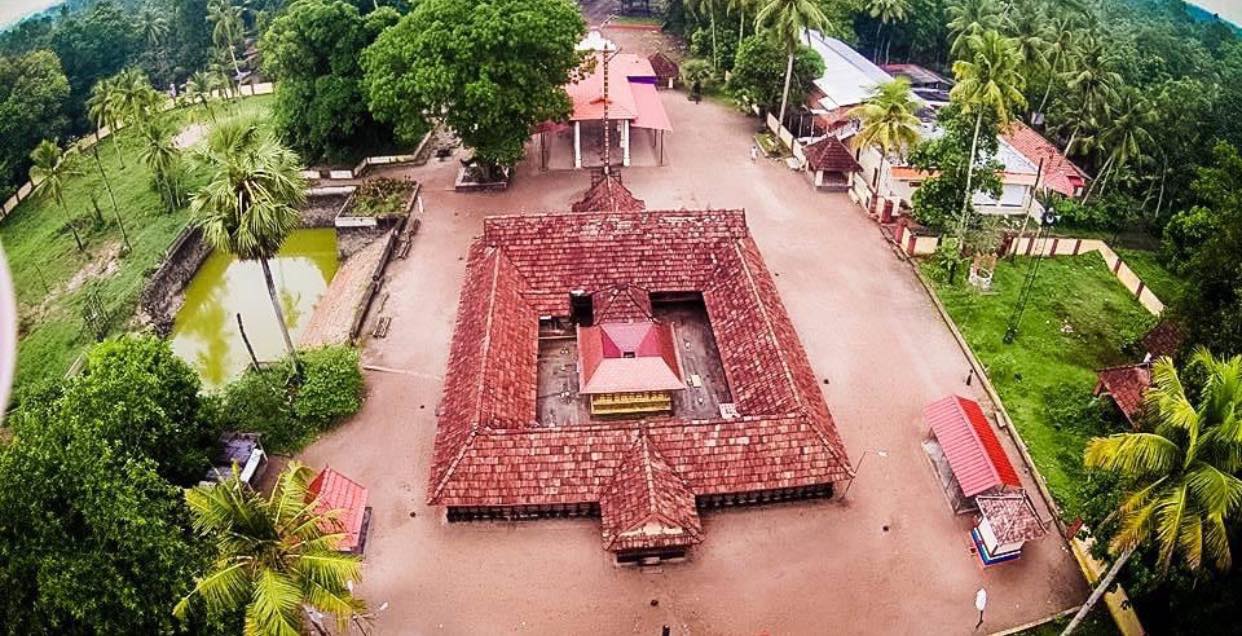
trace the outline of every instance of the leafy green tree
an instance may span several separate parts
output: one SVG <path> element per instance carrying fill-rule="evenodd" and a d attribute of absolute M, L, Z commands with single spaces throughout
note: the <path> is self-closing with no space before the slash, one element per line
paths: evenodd
<path fill-rule="evenodd" d="M 426 116 L 442 118 L 473 151 L 488 179 L 496 166 L 511 166 L 521 158 L 525 143 L 538 123 L 568 118 L 572 105 L 563 87 L 582 60 L 575 48 L 586 30 L 577 7 L 567 0 L 485 0 L 468 4 L 451 0 L 423 0 L 397 24 L 383 32 L 363 54 L 363 89 L 373 114 L 378 120 L 392 124 L 398 136 L 410 140 L 424 130 Z"/>
<path fill-rule="evenodd" d="M 915 217 L 923 226 L 942 231 L 950 231 L 958 225 L 961 201 L 970 192 L 983 192 L 997 197 L 1001 194 L 1002 186 L 998 175 L 1002 166 L 994 158 L 983 161 L 978 158 L 995 156 L 998 144 L 995 132 L 995 123 L 986 116 L 981 127 L 989 133 L 975 137 L 975 118 L 962 112 L 960 106 L 952 104 L 939 112 L 938 122 L 944 133 L 938 137 L 925 139 L 915 146 L 910 156 L 911 165 L 929 175 L 914 193 L 912 199 Z M 968 214 L 968 219 L 977 219 L 978 215 Z"/>
<path fill-rule="evenodd" d="M 366 610 L 364 602 L 351 594 L 350 586 L 361 579 L 361 559 L 337 550 L 344 533 L 334 532 L 335 513 L 319 514 L 314 501 L 308 501 L 308 485 L 313 472 L 294 461 L 281 474 L 270 496 L 264 497 L 241 482 L 236 475 L 218 485 L 197 487 L 186 492 L 195 530 L 216 545 L 216 560 L 196 582 L 193 592 L 176 605 L 175 615 L 185 616 L 194 598 L 202 596 L 209 608 L 221 611 L 245 608 L 245 634 L 260 636 L 296 635 L 307 632 L 306 611 L 308 607 L 335 616 L 339 630 L 347 630 L 350 618 Z"/>
<path fill-rule="evenodd" d="M 732 73 L 728 84 L 729 88 L 738 99 L 759 105 L 766 111 L 777 107 L 782 97 L 784 68 L 786 61 L 783 51 L 772 39 L 761 35 L 754 35 L 744 39 L 739 47 Z M 794 101 L 801 102 L 813 85 L 813 81 L 821 76 L 824 68 L 822 59 L 810 47 L 800 46 L 795 58 L 793 74 L 797 81 L 791 83 L 790 93 Z"/>
<path fill-rule="evenodd" d="M 971 55 L 955 62 L 953 68 L 957 83 L 951 91 L 951 98 L 960 105 L 963 114 L 976 116 L 970 156 L 972 160 L 967 167 L 966 180 L 957 233 L 959 240 L 965 233 L 974 190 L 972 182 L 980 135 L 985 117 L 990 118 L 1000 131 L 1009 125 L 1014 110 L 1024 108 L 1026 104 L 1022 91 L 1026 81 L 1019 71 L 1020 62 L 1014 42 L 995 31 L 988 31 L 980 35 L 973 35 L 966 38 Z"/>
<path fill-rule="evenodd" d="M 371 43 L 385 24 L 379 16 L 396 14 L 387 9 L 364 18 L 356 8 L 343 0 L 306 0 L 294 4 L 274 20 L 261 41 L 264 69 L 277 83 L 274 116 L 282 137 L 290 146 L 312 157 L 324 156 L 347 147 L 358 137 L 375 138 L 382 136 L 384 131 L 377 131 L 361 91 L 362 70 L 358 61 L 363 49 Z"/>
<path fill-rule="evenodd" d="M 1230 568 L 1232 561 L 1227 522 L 1235 519 L 1242 502 L 1242 480 L 1235 474 L 1242 469 L 1242 357 L 1216 359 L 1205 349 L 1198 349 L 1191 358 L 1190 368 L 1202 372 L 1205 378 L 1199 398 L 1193 403 L 1171 358 L 1158 359 L 1153 368 L 1153 385 L 1146 395 L 1147 415 L 1153 423 L 1140 432 L 1121 433 L 1089 440 L 1084 455 L 1085 467 L 1117 473 L 1123 477 L 1125 495 L 1118 509 L 1120 528 L 1110 545 L 1117 558 L 1065 631 L 1070 634 L 1109 587 L 1122 567 L 1140 545 L 1153 541 L 1157 548 L 1157 567 L 1167 573 L 1176 554 L 1181 557 L 1178 564 L 1194 572 L 1207 562 L 1222 571 Z"/>
<path fill-rule="evenodd" d="M 295 358 L 296 354 L 268 261 L 274 257 L 289 234 L 299 223 L 298 207 L 305 198 L 304 182 L 300 175 L 301 167 L 295 154 L 261 131 L 253 121 L 235 119 L 220 124 L 212 130 L 200 158 L 210 174 L 208 183 L 194 195 L 191 204 L 192 212 L 206 239 L 214 247 L 243 260 L 259 260 L 266 286 L 288 355 Z"/>
<path fill-rule="evenodd" d="M 1146 151 L 1152 147 L 1153 139 L 1149 129 L 1156 119 L 1150 103 L 1135 89 L 1127 87 L 1118 93 L 1115 101 L 1108 106 L 1107 122 L 1100 134 L 1100 143 L 1109 155 L 1099 174 L 1084 197 L 1084 205 L 1089 199 L 1094 191 L 1103 191 L 1110 177 L 1130 164 L 1147 158 Z"/>
<path fill-rule="evenodd" d="M 115 122 L 111 101 L 110 89 L 108 80 L 101 80 L 91 89 L 91 95 L 87 102 L 87 108 L 88 116 L 96 128 L 96 143 L 92 144 L 90 149 L 97 168 L 102 178 L 115 214 L 119 216 L 119 210 L 109 177 L 99 156 L 99 147 L 103 141 L 100 136 L 103 128 L 111 126 Z M 117 146 L 118 157 L 122 156 Z"/>
<path fill-rule="evenodd" d="M 6 421 L 14 436 L 0 450 L 0 562 L 0 623 L 8 634 L 73 634 L 172 633 L 176 626 L 168 610 L 190 589 L 193 573 L 205 560 L 204 548 L 190 537 L 188 512 L 177 489 L 159 476 L 156 463 L 125 440 L 107 437 L 125 426 L 118 414 L 133 411 L 128 404 L 108 404 L 106 412 L 81 411 L 78 393 L 101 378 L 65 386 L 63 398 L 55 390 L 28 397 Z M 113 397 L 132 399 L 137 393 L 118 386 Z M 146 382 L 145 387 L 168 391 Z"/>
<path fill-rule="evenodd" d="M 877 25 L 873 58 L 878 64 L 882 28 L 890 24 L 906 20 L 911 9 L 909 0 L 868 0 L 868 15 L 872 18 L 877 20 Z M 888 59 L 888 52 L 891 52 L 891 34 L 885 56 L 886 64 Z"/>
<path fill-rule="evenodd" d="M 19 56 L 0 56 L 0 156 L 0 191 L 9 182 L 16 184 L 23 179 L 29 167 L 29 153 L 43 140 L 58 138 L 65 130 L 68 124 L 63 108 L 70 91 L 68 81 L 55 54 L 49 51 L 39 51 Z"/>
<path fill-rule="evenodd" d="M 899 78 L 878 86 L 863 104 L 852 109 L 850 116 L 859 120 L 862 126 L 852 141 L 856 148 L 874 147 L 884 158 L 895 154 L 904 159 L 905 153 L 919 141 L 921 124 L 916 114 L 920 106 L 911 93 L 909 81 L 904 78 Z M 882 171 L 887 161 L 880 161 L 878 169 Z M 877 178 L 884 178 L 881 173 Z"/>
<path fill-rule="evenodd" d="M 143 46 L 140 34 L 129 16 L 111 0 L 101 0 L 84 11 L 71 14 L 60 22 L 52 36 L 50 44 L 62 63 L 71 88 L 71 96 L 66 103 L 67 111 L 78 130 L 87 130 L 90 125 L 85 110 L 85 103 L 91 89 L 99 79 L 110 76 L 135 62 Z"/>
<path fill-rule="evenodd" d="M 218 432 L 208 409 L 199 394 L 200 382 L 195 371 L 173 353 L 167 341 L 155 337 L 130 335 L 104 341 L 90 350 L 81 374 L 70 381 L 60 405 L 66 417 L 77 420 L 77 425 L 96 428 L 101 435 L 152 459 L 159 475 L 176 484 L 189 485 L 198 482 L 208 467 L 208 456 Z"/>
<path fill-rule="evenodd" d="M 1073 130 L 1066 147 L 1068 152 L 1073 153 L 1077 148 L 1076 140 L 1086 127 L 1096 122 L 1107 102 L 1115 96 L 1116 90 L 1122 81 L 1120 75 L 1112 69 L 1106 57 L 1106 47 L 1099 39 L 1088 32 L 1080 34 L 1074 48 L 1074 53 L 1071 66 L 1065 77 L 1068 89 L 1077 101 L 1076 105 L 1077 115 L 1074 119 Z"/>
<path fill-rule="evenodd" d="M 730 29 L 723 29 L 718 35 L 714 35 L 709 27 L 700 27 L 693 32 L 689 39 L 691 56 L 712 61 L 714 73 L 720 75 L 732 69 L 739 43 L 734 32 Z M 714 61 L 718 56 L 719 62 Z"/>
<path fill-rule="evenodd" d="M 75 221 L 64 200 L 64 188 L 67 178 L 75 172 L 72 165 L 77 150 L 62 151 L 56 143 L 50 140 L 44 140 L 31 153 L 32 165 L 30 169 L 30 178 L 35 184 L 35 194 L 51 196 L 61 208 L 79 251 L 85 251 L 84 245 L 77 230 Z"/>
<path fill-rule="evenodd" d="M 812 29 L 822 30 L 827 25 L 827 19 L 818 5 L 811 0 L 768 0 L 756 17 L 757 30 L 766 30 L 783 50 L 787 58 L 784 84 L 779 115 L 779 120 L 784 123 L 795 59 L 804 34 Z"/>
<path fill-rule="evenodd" d="M 1043 115 L 1053 88 L 1059 77 L 1065 74 L 1069 51 L 1073 45 L 1074 37 L 1073 20 L 1068 17 L 1054 17 L 1046 25 L 1045 37 L 1048 78 L 1044 94 L 1040 102 L 1037 112 Z"/>
<path fill-rule="evenodd" d="M 714 70 L 718 72 L 722 71 L 721 62 L 721 52 L 718 42 L 718 32 L 716 24 L 716 15 L 720 0 L 683 0 L 683 4 L 689 9 L 696 18 L 700 18 L 705 15 L 708 19 L 708 30 L 710 35 L 711 49 L 710 59 Z"/>
<path fill-rule="evenodd" d="M 1201 169 L 1193 187 L 1205 212 L 1193 210 L 1175 216 L 1174 225 L 1186 214 L 1206 215 L 1207 219 L 1200 220 L 1198 233 L 1208 235 L 1201 244 L 1187 249 L 1192 255 L 1183 270 L 1190 284 L 1178 307 L 1178 313 L 1186 317 L 1190 340 L 1225 355 L 1242 353 L 1242 261 L 1237 256 L 1242 253 L 1242 156 L 1236 147 L 1221 143 L 1214 150 L 1215 165 Z"/>

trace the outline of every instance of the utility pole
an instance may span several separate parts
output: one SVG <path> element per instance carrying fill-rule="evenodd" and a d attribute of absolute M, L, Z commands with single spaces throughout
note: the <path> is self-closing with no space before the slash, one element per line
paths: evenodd
<path fill-rule="evenodd" d="M 1026 273 L 1016 305 L 1008 320 L 1008 325 L 1002 340 L 1008 345 L 1014 342 L 1018 334 L 1021 320 L 1027 305 L 1032 295 L 1035 282 L 1042 262 L 1046 256 L 1045 249 L 1053 226 L 1057 219 L 1055 212 L 1051 210 L 1045 210 L 1041 222 L 1041 226 L 1034 240 L 1042 240 L 1040 247 Z"/>

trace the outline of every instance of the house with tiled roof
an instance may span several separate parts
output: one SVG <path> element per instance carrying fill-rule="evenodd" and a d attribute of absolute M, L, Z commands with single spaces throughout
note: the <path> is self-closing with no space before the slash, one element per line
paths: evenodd
<path fill-rule="evenodd" d="M 853 472 L 816 376 L 740 210 L 567 213 L 489 217 L 469 253 L 441 401 L 429 485 L 429 504 L 444 507 L 448 521 L 583 516 L 601 519 L 603 546 L 622 562 L 681 557 L 704 537 L 700 515 L 712 508 L 829 496 Z M 604 395 L 663 390 L 669 399 L 660 409 L 599 413 L 592 410 L 593 390 L 602 379 Z M 601 365 L 609 360 L 622 362 L 602 377 Z M 622 366 L 643 359 L 643 369 Z"/>
<path fill-rule="evenodd" d="M 1039 180 L 1039 188 L 1057 192 L 1067 197 L 1076 198 L 1082 196 L 1085 191 L 1088 179 L 1087 174 L 1072 162 L 1053 143 L 1019 120 L 1015 120 L 1001 136 L 1002 140 L 1020 154 L 1038 166 L 1042 165 L 1042 173 Z"/>

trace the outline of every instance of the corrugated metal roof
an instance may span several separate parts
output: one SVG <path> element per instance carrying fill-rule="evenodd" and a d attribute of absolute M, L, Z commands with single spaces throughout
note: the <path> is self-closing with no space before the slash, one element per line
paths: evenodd
<path fill-rule="evenodd" d="M 823 59 L 825 71 L 814 83 L 826 96 L 819 102 L 825 109 L 832 110 L 839 107 L 856 105 L 865 101 L 878 85 L 891 81 L 892 77 L 839 39 L 824 36 L 819 31 L 810 31 L 808 44 Z"/>
<path fill-rule="evenodd" d="M 924 419 L 930 426 L 941 446 L 953 472 L 965 496 L 971 497 L 1003 485 L 1020 487 L 1021 483 L 1003 448 L 977 402 L 960 396 L 951 395 L 926 405 L 923 412 Z"/>

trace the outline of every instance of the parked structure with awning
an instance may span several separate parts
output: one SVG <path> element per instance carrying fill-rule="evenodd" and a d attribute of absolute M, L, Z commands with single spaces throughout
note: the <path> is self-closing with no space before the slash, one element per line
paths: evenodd
<path fill-rule="evenodd" d="M 955 512 L 978 512 L 977 521 L 970 533 L 977 554 L 985 566 L 1019 558 L 1025 541 L 1044 536 L 1046 529 L 993 428 L 976 401 L 956 395 L 950 395 L 925 406 L 923 416 L 932 436 L 924 446 L 943 483 Z"/>

